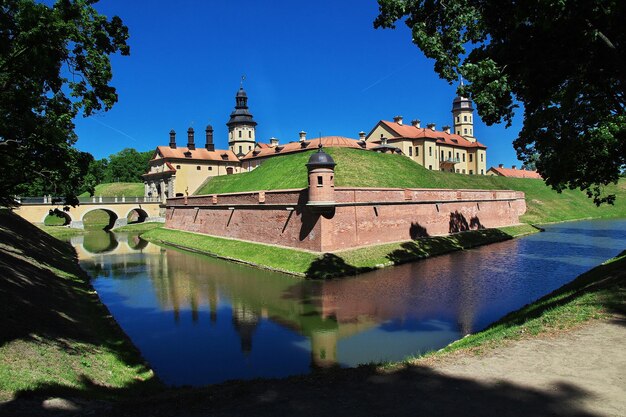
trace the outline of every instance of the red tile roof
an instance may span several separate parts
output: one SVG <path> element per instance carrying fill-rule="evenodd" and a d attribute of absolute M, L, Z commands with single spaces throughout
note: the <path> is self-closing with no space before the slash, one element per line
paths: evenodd
<path fill-rule="evenodd" d="M 433 139 L 450 146 L 469 148 L 481 148 L 486 149 L 487 147 L 479 142 L 471 142 L 462 136 L 455 134 L 450 134 L 442 131 L 438 131 L 427 128 L 420 128 L 410 125 L 400 124 L 393 122 L 381 120 L 379 123 L 384 125 L 398 135 L 387 139 L 391 141 L 405 138 L 414 139 Z M 379 142 L 379 139 L 374 139 L 373 142 Z"/>
<path fill-rule="evenodd" d="M 370 142 L 365 143 L 365 148 L 361 148 L 358 140 L 339 136 L 328 136 L 302 141 L 307 145 L 304 148 L 301 141 L 292 142 L 274 147 L 258 147 L 254 151 L 250 152 L 243 157 L 242 160 L 247 160 L 274 156 L 316 149 L 321 141 L 323 147 L 343 147 L 370 150 L 378 145 Z"/>
<path fill-rule="evenodd" d="M 536 171 L 515 169 L 509 168 L 491 167 L 487 172 L 492 171 L 501 176 L 508 177 L 519 178 L 523 178 L 542 179 L 541 175 Z"/>
<path fill-rule="evenodd" d="M 164 158 L 187 160 L 217 161 L 238 162 L 239 160 L 233 152 L 229 150 L 221 150 L 209 151 L 204 148 L 197 148 L 193 150 L 190 150 L 186 147 L 171 148 L 168 146 L 158 146 L 156 151 L 151 161 L 158 160 L 156 157 L 156 152 L 157 152 Z M 190 152 L 190 157 L 185 156 L 186 152 Z"/>

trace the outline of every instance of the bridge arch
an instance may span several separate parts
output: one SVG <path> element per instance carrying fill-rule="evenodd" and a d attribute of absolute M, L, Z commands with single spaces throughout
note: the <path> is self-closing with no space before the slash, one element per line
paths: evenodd
<path fill-rule="evenodd" d="M 129 224 L 138 223 L 143 223 L 149 216 L 147 212 L 145 210 L 140 207 L 136 207 L 129 210 L 125 217 L 127 220 Z"/>
<path fill-rule="evenodd" d="M 120 217 L 118 213 L 113 210 L 109 208 L 103 207 L 95 207 L 87 210 L 82 214 L 80 222 L 84 227 L 84 222 L 85 216 L 96 211 L 103 211 L 109 215 L 109 221 L 107 225 L 103 230 L 109 230 L 118 225 L 116 223 Z"/>
<path fill-rule="evenodd" d="M 56 216 L 64 219 L 64 224 L 63 222 L 62 226 L 66 226 L 72 223 L 73 220 L 71 216 L 67 211 L 60 209 L 52 209 L 45 213 L 44 214 L 42 220 L 41 218 L 41 223 L 44 224 L 46 223 L 46 219 L 50 216 Z"/>

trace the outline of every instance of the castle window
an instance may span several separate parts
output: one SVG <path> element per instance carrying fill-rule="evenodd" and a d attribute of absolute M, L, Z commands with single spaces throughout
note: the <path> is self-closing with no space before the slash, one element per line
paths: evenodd
<path fill-rule="evenodd" d="M 331 187 L 334 187 L 334 176 L 331 176 L 330 179 L 330 183 Z"/>
<path fill-rule="evenodd" d="M 467 133 L 467 128 L 464 128 L 464 135 L 468 134 Z"/>
<path fill-rule="evenodd" d="M 440 158 L 443 162 L 444 158 L 444 152 L 442 149 L 441 154 L 441 158 Z"/>
<path fill-rule="evenodd" d="M 429 149 L 429 156 L 433 157 L 432 156 L 432 146 L 430 146 Z"/>
<path fill-rule="evenodd" d="M 481 162 L 484 162 L 484 156 L 485 155 L 481 154 Z"/>
<path fill-rule="evenodd" d="M 250 147 L 249 145 L 248 150 L 251 151 L 252 149 L 251 145 Z"/>
<path fill-rule="evenodd" d="M 470 135 L 473 135 L 473 129 L 470 128 Z"/>
<path fill-rule="evenodd" d="M 199 166 L 197 166 L 197 170 L 201 170 L 201 167 Z"/>
<path fill-rule="evenodd" d="M 448 158 L 451 159 L 452 159 L 452 153 L 450 150 L 448 153 Z"/>
<path fill-rule="evenodd" d="M 239 131 L 238 134 L 239 138 L 243 137 L 242 136 L 242 131 Z"/>
<path fill-rule="evenodd" d="M 212 166 L 208 166 L 208 170 L 211 171 L 212 170 Z"/>
<path fill-rule="evenodd" d="M 472 117 L 470 114 L 469 119 L 469 121 L 472 122 Z"/>
<path fill-rule="evenodd" d="M 466 172 L 465 168 L 464 170 L 463 168 L 462 173 L 465 174 Z"/>
<path fill-rule="evenodd" d="M 481 169 L 481 175 L 484 175 L 484 171 L 485 170 Z"/>
<path fill-rule="evenodd" d="M 456 121 L 459 122 L 460 122 L 460 116 L 457 116 Z"/>
<path fill-rule="evenodd" d="M 239 149 L 239 154 L 243 153 L 242 152 L 242 147 L 240 144 Z"/>
<path fill-rule="evenodd" d="M 181 169 L 181 166 L 180 165 L 176 165 L 176 169 Z"/>
<path fill-rule="evenodd" d="M 469 162 L 473 162 L 473 154 L 469 154 Z"/>
<path fill-rule="evenodd" d="M 460 170 L 458 169 L 456 169 L 456 173 L 460 173 Z"/>
<path fill-rule="evenodd" d="M 465 162 L 465 158 L 466 160 L 465 155 L 465 154 L 462 154 L 462 161 Z"/>
<path fill-rule="evenodd" d="M 323 178 L 322 176 L 318 176 L 317 179 L 317 186 L 319 187 L 323 186 Z"/>
<path fill-rule="evenodd" d="M 469 170 L 469 175 L 473 175 L 473 170 Z"/>
<path fill-rule="evenodd" d="M 249 131 L 249 138 L 253 137 L 252 136 L 252 131 Z"/>
<path fill-rule="evenodd" d="M 415 155 L 416 157 L 419 156 L 419 148 L 417 147 L 415 147 Z"/>
<path fill-rule="evenodd" d="M 457 135 L 460 135 L 461 133 L 459 129 L 457 132 Z"/>
<path fill-rule="evenodd" d="M 412 156 L 413 155 L 412 148 L 413 147 L 409 147 L 408 151 L 409 149 L 409 156 Z"/>
<path fill-rule="evenodd" d="M 432 165 L 430 165 L 428 166 L 429 170 L 432 170 Z"/>
<path fill-rule="evenodd" d="M 467 116 L 464 116 L 464 122 L 467 122 Z"/>
<path fill-rule="evenodd" d="M 458 151 L 456 154 L 456 160 L 460 160 Z"/>

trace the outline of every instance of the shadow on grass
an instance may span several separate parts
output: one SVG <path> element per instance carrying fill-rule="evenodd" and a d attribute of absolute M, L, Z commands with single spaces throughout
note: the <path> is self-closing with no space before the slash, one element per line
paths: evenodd
<path fill-rule="evenodd" d="M 585 400 L 592 399 L 594 395 L 581 386 L 561 381 L 545 389 L 536 389 L 504 381 L 495 384 L 482 382 L 469 378 L 443 375 L 426 366 L 407 365 L 392 371 L 381 371 L 375 366 L 370 365 L 352 369 L 320 370 L 308 376 L 273 380 L 235 381 L 207 387 L 171 390 L 155 395 L 141 396 L 117 403 L 83 402 L 74 399 L 81 392 L 69 390 L 57 391 L 54 385 L 44 386 L 30 393 L 30 398 L 22 397 L 18 400 L 0 406 L 0 412 L 14 416 L 47 416 L 66 415 L 115 416 L 228 416 L 235 415 L 258 416 L 297 415 L 301 417 L 322 415 L 345 416 L 391 415 L 400 416 L 433 415 L 445 417 L 463 415 L 480 417 L 487 416 L 545 416 L 564 415 L 576 417 L 589 417 L 598 415 L 584 409 Z M 43 406 L 43 393 L 71 399 L 78 409 L 74 413 Z"/>
<path fill-rule="evenodd" d="M 19 370 L 20 379 L 34 384 L 52 374 L 62 374 L 67 381 L 78 377 L 85 366 L 82 359 L 97 355 L 103 361 L 114 357 L 117 368 L 101 369 L 108 365 L 99 364 L 94 371 L 102 385 L 115 378 L 113 374 L 123 367 L 127 379 L 131 380 L 133 375 L 148 375 L 149 371 L 138 352 L 112 318 L 89 283 L 89 277 L 79 267 L 74 250 L 68 244 L 58 241 L 16 215 L 2 209 L 0 216 L 0 279 L 0 345 L 3 350 L 4 368 L 16 372 L 10 367 L 20 363 L 27 365 Z M 86 396 L 98 395 L 99 390 L 108 391 L 107 387 L 86 383 L 81 390 Z M 152 389 L 160 384 L 155 377 L 139 385 Z M 0 387 L 12 387 L 12 381 L 0 381 Z M 60 383 L 57 389 L 63 389 Z"/>
<path fill-rule="evenodd" d="M 447 253 L 511 239 L 512 236 L 498 229 L 490 229 L 470 230 L 446 236 L 429 237 L 425 229 L 415 222 L 411 227 L 411 233 L 418 237 L 412 241 L 401 243 L 399 248 L 385 255 L 388 260 L 397 265 Z M 376 267 L 358 267 L 350 264 L 337 254 L 325 253 L 311 264 L 305 273 L 306 278 L 315 279 L 327 279 L 341 277 L 352 276 L 374 270 Z"/>
<path fill-rule="evenodd" d="M 311 263 L 305 274 L 306 277 L 312 279 L 327 279 L 337 277 L 343 277 L 352 276 L 373 270 L 373 268 L 365 267 L 356 267 L 345 262 L 343 258 L 331 253 L 324 253 L 321 257 Z"/>

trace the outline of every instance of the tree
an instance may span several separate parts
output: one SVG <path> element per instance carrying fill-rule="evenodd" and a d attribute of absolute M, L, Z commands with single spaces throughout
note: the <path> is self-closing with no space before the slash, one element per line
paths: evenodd
<path fill-rule="evenodd" d="M 104 174 L 102 181 L 107 183 L 114 182 L 143 182 L 142 174 L 145 174 L 148 166 L 148 161 L 152 158 L 153 151 L 139 152 L 132 148 L 127 148 L 117 153 L 110 155 Z"/>
<path fill-rule="evenodd" d="M 61 190 L 67 194 L 68 203 L 76 203 L 75 193 L 81 185 L 81 178 L 89 166 L 89 158 L 72 147 L 76 140 L 73 119 L 80 113 L 87 116 L 101 110 L 109 110 L 117 100 L 116 90 L 109 85 L 112 75 L 109 55 L 119 52 L 123 55 L 129 55 L 128 31 L 118 16 L 108 19 L 97 12 L 92 6 L 98 0 L 58 0 L 52 7 L 30 0 L 3 0 L 0 4 L 0 135 L 0 205 L 14 205 L 12 197 L 20 188 L 20 184 L 31 183 L 36 178 L 45 183 L 56 182 Z"/>
<path fill-rule="evenodd" d="M 473 99 L 484 122 L 489 125 L 505 121 L 509 127 L 518 101 L 524 107 L 524 125 L 514 145 L 520 159 L 528 164 L 536 154 L 536 167 L 547 183 L 557 190 L 581 188 L 598 204 L 614 201 L 615 196 L 605 194 L 603 186 L 617 182 L 626 161 L 626 2 L 619 0 L 530 0 L 518 2 L 504 2 L 496 0 L 378 0 L 380 12 L 374 23 L 375 28 L 394 28 L 395 22 L 406 17 L 405 22 L 412 31 L 413 41 L 426 56 L 435 60 L 434 70 L 450 83 L 462 76 L 470 83 L 460 87 L 458 93 Z"/>

